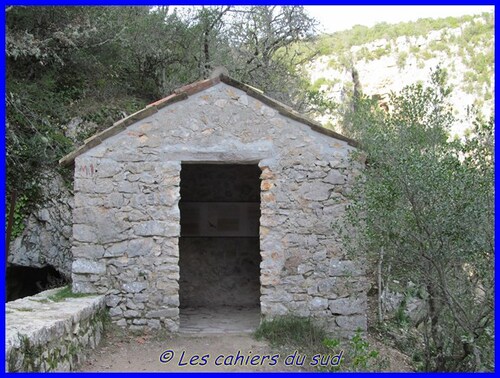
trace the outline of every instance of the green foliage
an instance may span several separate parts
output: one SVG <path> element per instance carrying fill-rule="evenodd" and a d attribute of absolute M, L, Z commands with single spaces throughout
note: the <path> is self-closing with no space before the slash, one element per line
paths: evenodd
<path fill-rule="evenodd" d="M 405 310 L 406 308 L 406 300 L 403 299 L 395 313 L 394 319 L 396 323 L 399 327 L 407 327 L 410 323 L 410 319 Z"/>
<path fill-rule="evenodd" d="M 58 160 L 91 135 L 108 127 L 115 121 L 172 92 L 175 88 L 207 77 L 216 66 L 226 66 L 233 77 L 260 88 L 277 98 L 298 108 L 304 103 L 304 89 L 309 85 L 302 77 L 301 64 L 316 53 L 309 48 L 299 48 L 298 43 L 312 36 L 316 22 L 305 13 L 303 7 L 234 7 L 230 6 L 210 7 L 188 7 L 173 11 L 168 7 L 29 7 L 13 6 L 6 9 L 7 45 L 6 52 L 7 66 L 7 195 L 13 192 L 28 197 L 27 210 L 41 201 L 40 192 L 41 173 L 57 166 Z M 75 135 L 68 133 L 67 124 L 77 116 L 94 127 L 77 129 Z"/>
<path fill-rule="evenodd" d="M 340 81 L 339 79 L 335 79 L 331 80 L 323 77 L 319 77 L 315 82 L 310 85 L 309 89 L 314 90 L 321 90 L 319 89 L 323 86 L 330 87 L 330 88 L 334 86 L 335 85 L 340 83 Z"/>
<path fill-rule="evenodd" d="M 467 66 L 471 67 L 471 70 L 466 72 L 464 76 L 466 83 L 473 83 L 478 88 L 477 91 L 478 93 L 482 93 L 482 89 L 483 85 L 491 86 L 493 77 L 492 72 L 493 62 L 494 64 L 493 50 L 491 49 L 484 52 L 476 52 L 473 54 L 466 60 Z"/>
<path fill-rule="evenodd" d="M 386 362 L 379 359 L 379 352 L 370 347 L 369 343 L 363 336 L 361 330 L 357 330 L 353 337 L 347 341 L 342 341 L 327 337 L 324 329 L 316 324 L 309 318 L 290 316 L 281 316 L 269 321 L 263 321 L 255 333 L 255 337 L 259 340 L 264 338 L 270 342 L 273 347 L 278 346 L 293 350 L 294 349 L 310 357 L 317 354 L 328 355 L 337 355 L 342 350 L 342 357 L 339 365 L 330 367 L 329 371 L 344 371 L 348 372 L 369 371 L 382 371 Z"/>
<path fill-rule="evenodd" d="M 361 330 L 357 330 L 352 338 L 348 342 L 346 346 L 344 342 L 337 339 L 325 338 L 322 343 L 326 348 L 326 353 L 338 353 L 339 349 L 343 351 L 343 357 L 342 361 L 339 365 L 330 367 L 327 371 L 336 372 L 355 372 L 378 371 L 382 371 L 385 366 L 385 361 L 380 359 L 380 352 L 370 347 L 369 342 L 363 336 Z"/>
<path fill-rule="evenodd" d="M 27 207 L 28 197 L 25 195 L 23 195 L 17 199 L 14 209 L 14 214 L 13 218 L 12 231 L 11 238 L 15 238 L 21 235 L 24 230 L 25 226 L 24 221 L 27 215 Z M 10 204 L 8 204 L 6 209 L 10 209 Z"/>
<path fill-rule="evenodd" d="M 453 121 L 452 109 L 445 102 L 451 91 L 445 86 L 446 76 L 444 71 L 438 69 L 433 73 L 430 85 L 415 84 L 392 96 L 393 111 L 389 114 L 375 111 L 371 100 L 361 98 L 356 105 L 356 113 L 346 117 L 346 129 L 357 139 L 368 156 L 368 164 L 349 211 L 351 223 L 356 231 L 345 235 L 353 248 L 351 252 L 361 251 L 375 261 L 383 247 L 385 269 L 390 266 L 392 277 L 404 283 L 410 281 L 425 289 L 429 313 L 422 325 L 421 336 L 424 343 L 423 353 L 426 371 L 477 371 L 491 369 L 493 342 L 489 335 L 493 320 L 493 273 L 491 264 L 493 257 L 493 121 L 486 122 L 479 118 L 472 123 L 473 131 L 465 140 L 448 140 L 448 130 Z"/>
<path fill-rule="evenodd" d="M 419 58 L 423 59 L 425 62 L 425 60 L 429 60 L 437 56 L 431 51 L 433 50 L 421 50 L 419 56 Z"/>
<path fill-rule="evenodd" d="M 59 291 L 52 295 L 48 297 L 51 300 L 55 302 L 59 302 L 63 301 L 68 298 L 78 298 L 91 296 L 93 294 L 78 293 L 74 293 L 72 290 L 71 286 L 66 286 L 62 288 Z"/>
<path fill-rule="evenodd" d="M 41 360 L 43 349 L 41 345 L 36 345 L 31 344 L 30 340 L 26 335 L 22 335 L 18 333 L 18 337 L 20 342 L 20 348 L 21 352 L 24 357 L 22 363 L 20 371 L 29 372 L 37 372 L 41 371 Z M 12 360 L 9 363 L 9 371 L 17 371 Z"/>
<path fill-rule="evenodd" d="M 304 90 L 305 96 L 305 101 L 307 102 L 309 111 L 314 111 L 321 114 L 327 114 L 332 112 L 336 110 L 337 104 L 333 103 L 328 97 L 328 93 L 332 88 L 340 83 L 340 79 L 329 80 L 324 78 L 320 78 L 310 85 Z M 329 128 L 329 124 L 325 124 L 324 127 Z"/>
<path fill-rule="evenodd" d="M 337 105 L 327 98 L 326 92 L 317 90 L 308 90 L 306 93 L 306 97 L 309 104 L 310 109 L 322 114 L 326 114 L 332 111 L 336 111 Z M 328 127 L 325 124 L 324 127 Z"/>
<path fill-rule="evenodd" d="M 464 28 L 461 38 L 457 41 L 459 45 L 459 53 L 464 63 L 469 69 L 465 76 L 465 82 L 464 89 L 469 93 L 477 93 L 481 96 L 491 92 L 487 89 L 484 92 L 483 88 L 489 88 L 492 84 L 494 61 L 493 40 L 491 37 L 494 33 L 494 23 L 493 16 L 488 14 L 478 21 L 473 20 Z"/>
<path fill-rule="evenodd" d="M 470 21 L 468 25 L 464 28 L 463 32 L 463 36 L 466 41 L 474 45 L 479 45 L 489 43 L 490 37 L 494 30 L 494 24 L 493 26 L 494 19 L 493 14 L 487 13 L 482 15 L 481 19 L 477 21 L 472 19 Z"/>
<path fill-rule="evenodd" d="M 420 50 L 420 46 L 416 45 L 411 45 L 409 50 L 413 55 L 417 55 L 418 54 Z"/>
<path fill-rule="evenodd" d="M 29 83 L 22 79 L 18 81 L 8 82 L 7 107 L 6 160 L 9 168 L 7 172 L 7 191 L 16 190 L 19 195 L 27 195 L 29 200 L 35 202 L 38 198 L 38 173 L 48 164 L 52 165 L 56 163 L 58 158 L 70 150 L 72 143 L 64 135 L 59 128 L 61 124 L 60 120 L 65 118 L 64 111 L 60 104 L 62 94 L 57 93 L 57 89 L 52 87 L 53 82 L 47 80 L 42 83 Z"/>
<path fill-rule="evenodd" d="M 403 69 L 406 65 L 406 62 L 408 57 L 408 53 L 404 51 L 403 51 L 399 53 L 397 57 L 397 65 L 399 69 Z"/>
<path fill-rule="evenodd" d="M 394 24 L 380 23 L 371 28 L 366 26 L 356 25 L 350 30 L 338 32 L 328 35 L 323 35 L 318 38 L 317 42 L 317 47 L 321 55 L 326 55 L 341 54 L 347 51 L 353 46 L 366 44 L 381 39 L 395 39 L 402 36 L 424 36 L 433 30 L 439 30 L 445 28 L 456 28 L 466 22 L 472 22 L 474 16 L 467 15 L 458 18 L 450 17 L 439 19 L 420 19 L 416 21 Z M 468 35 L 474 36 L 478 39 L 477 35 L 481 35 L 481 31 L 489 27 L 485 27 L 480 29 L 478 25 L 467 31 Z M 484 13 L 481 17 L 486 20 L 492 20 L 492 14 Z"/>
<path fill-rule="evenodd" d="M 358 330 L 351 340 L 350 346 L 350 350 L 352 354 L 352 361 L 351 365 L 353 371 L 365 371 L 369 368 L 372 361 L 378 358 L 379 352 L 375 350 L 370 350 L 370 346 L 368 341 L 364 340 L 361 335 L 361 331 Z"/>
<path fill-rule="evenodd" d="M 457 58 L 454 48 L 458 48 L 458 55 L 468 69 L 463 87 L 467 93 L 475 94 L 481 97 L 491 96 L 494 63 L 493 54 L 494 19 L 492 13 L 483 13 L 482 15 L 468 16 L 457 18 L 450 17 L 441 19 L 422 19 L 412 22 L 408 22 L 391 25 L 382 23 L 370 28 L 358 25 L 348 30 L 320 36 L 316 39 L 314 46 L 321 55 L 330 56 L 329 67 L 338 70 L 349 69 L 353 66 L 353 62 L 374 60 L 391 55 L 391 46 L 399 37 L 406 37 L 409 44 L 409 37 L 425 36 L 433 30 L 443 30 L 440 39 L 432 41 L 426 46 L 411 44 L 409 51 L 395 51 L 397 65 L 401 70 L 410 56 L 415 57 L 417 61 L 417 66 L 420 70 L 425 67 L 425 61 L 438 57 Z M 372 48 L 362 45 L 384 40 L 388 41 L 384 47 Z M 464 29 L 462 34 L 457 36 L 446 29 L 460 28 Z M 350 51 L 353 46 L 362 46 L 352 58 Z"/>
<path fill-rule="evenodd" d="M 14 213 L 12 225 L 11 238 L 13 239 L 21 236 L 26 226 L 26 220 L 33 208 L 34 203 L 39 200 L 39 189 L 36 182 L 33 182 L 31 187 L 27 187 L 25 193 L 20 196 L 16 197 L 16 202 L 14 208 Z M 5 208 L 5 229 L 7 230 L 9 218 L 11 203 L 7 201 Z M 10 200 L 11 197 L 5 199 Z"/>
<path fill-rule="evenodd" d="M 446 40 L 443 40 L 439 41 L 433 41 L 429 44 L 429 48 L 433 51 L 437 51 L 446 53 L 446 54 L 450 55 L 451 51 L 449 45 Z"/>
<path fill-rule="evenodd" d="M 105 104 L 92 104 L 80 110 L 76 110 L 75 113 L 76 114 L 83 119 L 83 121 L 94 123 L 103 128 L 109 127 L 118 120 L 143 108 L 147 105 L 146 101 L 132 97 L 124 97 L 120 99 L 114 99 Z M 95 130 L 88 130 L 89 134 L 79 134 L 77 138 L 80 140 L 84 140 L 97 131 Z"/>
<path fill-rule="evenodd" d="M 373 50 L 369 50 L 368 48 L 364 47 L 356 54 L 356 59 L 359 60 L 364 60 L 368 61 L 377 60 L 381 58 L 383 56 L 390 55 L 391 51 L 391 48 L 389 43 L 388 47 L 380 47 Z"/>

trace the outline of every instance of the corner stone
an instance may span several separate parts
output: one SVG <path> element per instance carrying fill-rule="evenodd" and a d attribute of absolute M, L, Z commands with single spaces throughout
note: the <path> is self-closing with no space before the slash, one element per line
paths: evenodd
<path fill-rule="evenodd" d="M 125 291 L 129 293 L 138 293 L 146 289 L 147 287 L 147 283 L 145 282 L 130 282 L 132 283 L 127 283 L 122 286 L 124 290 Z"/>
<path fill-rule="evenodd" d="M 355 262 L 347 260 L 330 260 L 330 276 L 336 277 L 343 276 L 351 276 L 351 277 L 364 275 L 362 268 L 358 266 Z"/>
<path fill-rule="evenodd" d="M 360 298 L 338 298 L 340 299 L 329 300 L 329 308 L 333 315 L 342 315 L 363 314 L 366 310 L 366 301 Z"/>
<path fill-rule="evenodd" d="M 75 273 L 98 274 L 104 274 L 106 271 L 106 265 L 103 263 L 87 260 L 82 259 L 78 259 L 73 262 L 72 267 L 72 272 Z"/>
<path fill-rule="evenodd" d="M 365 315 L 356 315 L 352 316 L 339 316 L 336 318 L 336 322 L 339 327 L 346 330 L 358 330 L 356 329 L 366 330 L 367 328 L 367 320 Z"/>
<path fill-rule="evenodd" d="M 323 180 L 323 181 L 331 184 L 336 185 L 344 184 L 345 182 L 345 176 L 341 174 L 338 170 L 331 170 L 328 174 Z"/>

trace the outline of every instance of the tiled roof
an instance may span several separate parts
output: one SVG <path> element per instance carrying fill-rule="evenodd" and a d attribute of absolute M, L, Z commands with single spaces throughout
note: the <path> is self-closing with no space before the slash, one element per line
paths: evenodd
<path fill-rule="evenodd" d="M 63 166 L 68 166 L 74 163 L 74 159 L 78 156 L 102 143 L 106 139 L 119 133 L 124 130 L 129 126 L 138 121 L 154 114 L 160 109 L 171 104 L 188 98 L 189 96 L 211 87 L 221 82 L 239 89 L 245 92 L 250 96 L 273 108 L 283 115 L 306 125 L 315 131 L 339 140 L 345 141 L 352 146 L 357 146 L 357 143 L 353 140 L 331 130 L 325 128 L 319 123 L 297 112 L 290 107 L 282 103 L 267 96 L 260 91 L 248 85 L 224 75 L 213 78 L 199 81 L 184 86 L 175 90 L 173 94 L 148 105 L 143 109 L 131 115 L 116 122 L 110 127 L 90 137 L 84 141 L 84 144 L 59 160 L 59 164 Z"/>

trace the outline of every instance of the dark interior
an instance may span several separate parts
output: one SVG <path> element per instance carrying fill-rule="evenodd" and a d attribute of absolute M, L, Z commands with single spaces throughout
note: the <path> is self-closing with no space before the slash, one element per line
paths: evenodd
<path fill-rule="evenodd" d="M 9 263 L 6 270 L 6 301 L 10 301 L 37 294 L 45 290 L 63 286 L 68 283 L 68 280 L 52 266 L 48 265 L 44 267 L 28 267 Z"/>
<path fill-rule="evenodd" d="M 204 164 L 183 164 L 181 172 L 181 199 L 179 204 L 181 215 L 181 237 L 179 241 L 180 261 L 180 308 L 231 306 L 236 307 L 254 307 L 260 304 L 260 264 L 259 229 L 260 207 L 260 168 L 256 165 Z"/>

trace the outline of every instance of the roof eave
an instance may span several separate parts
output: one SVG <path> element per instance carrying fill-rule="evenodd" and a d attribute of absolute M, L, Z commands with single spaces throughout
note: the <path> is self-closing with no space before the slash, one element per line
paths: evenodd
<path fill-rule="evenodd" d="M 358 143 L 354 140 L 344 136 L 332 130 L 324 128 L 321 124 L 301 114 L 290 107 L 276 100 L 269 97 L 263 93 L 248 85 L 222 74 L 220 77 L 221 81 L 246 92 L 250 96 L 262 102 L 278 111 L 281 114 L 287 117 L 307 125 L 313 130 L 328 136 L 344 141 L 353 147 L 357 147 Z"/>

